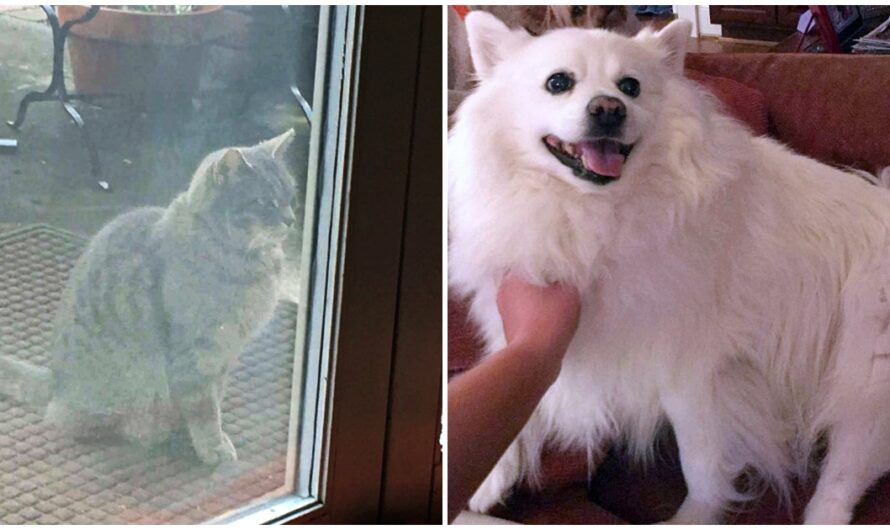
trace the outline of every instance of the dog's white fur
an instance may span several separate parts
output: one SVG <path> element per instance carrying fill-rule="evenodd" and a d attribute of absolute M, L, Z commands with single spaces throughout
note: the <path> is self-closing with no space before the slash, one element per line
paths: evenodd
<path fill-rule="evenodd" d="M 502 500 L 518 480 L 535 478 L 540 450 L 546 443 L 587 448 L 592 456 L 610 442 L 626 443 L 632 454 L 646 461 L 659 428 L 668 421 L 675 431 L 689 494 L 671 522 L 717 522 L 731 503 L 757 493 L 736 491 L 734 478 L 751 469 L 787 497 L 790 478 L 807 471 L 815 444 L 825 434 L 829 444 L 817 489 L 804 515 L 807 523 L 846 523 L 867 487 L 890 468 L 890 260 L 888 253 L 890 194 L 852 175 L 793 153 L 771 139 L 754 137 L 744 126 L 722 113 L 716 100 L 682 76 L 682 66 L 689 26 L 682 21 L 629 38 L 601 30 L 559 29 L 537 38 L 508 28 L 487 13 L 471 13 L 466 24 L 480 86 L 459 108 L 449 147 L 450 284 L 472 300 L 471 311 L 491 353 L 506 344 L 495 302 L 496 286 L 508 269 L 536 280 L 572 282 L 584 293 L 581 321 L 555 384 L 549 389 L 530 421 L 471 500 L 471 508 L 483 512 Z M 583 136 L 587 101 L 600 94 L 620 98 L 627 107 L 626 143 L 637 142 L 618 181 L 601 187 L 576 177 L 546 150 L 541 139 L 550 133 L 572 142 Z M 546 78 L 558 69 L 572 71 L 577 83 L 569 93 L 553 96 L 544 89 Z M 628 98 L 614 84 L 626 74 L 640 79 L 641 96 Z"/>

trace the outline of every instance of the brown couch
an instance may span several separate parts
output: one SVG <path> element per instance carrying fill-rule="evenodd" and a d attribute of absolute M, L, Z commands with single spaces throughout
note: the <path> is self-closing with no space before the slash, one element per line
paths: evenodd
<path fill-rule="evenodd" d="M 874 172 L 890 165 L 890 57 L 795 54 L 693 54 L 687 57 L 687 74 L 715 88 L 730 110 L 756 130 L 761 128 L 799 152 L 831 164 L 849 166 Z M 614 450 L 590 478 L 583 454 L 545 454 L 543 488 L 536 493 L 520 488 L 494 515 L 525 523 L 651 523 L 671 516 L 686 495 L 676 449 L 669 432 L 665 435 L 656 467 L 646 470 L 635 469 Z M 449 299 L 449 368 L 452 375 L 469 368 L 479 356 L 479 346 L 471 324 L 466 319 L 466 307 L 460 300 Z M 728 518 L 731 522 L 756 524 L 800 522 L 800 514 L 815 484 L 800 484 L 793 508 L 784 508 L 769 494 Z M 856 510 L 855 523 L 890 523 L 890 475 L 877 484 Z M 734 90 L 727 78 L 745 85 Z"/>

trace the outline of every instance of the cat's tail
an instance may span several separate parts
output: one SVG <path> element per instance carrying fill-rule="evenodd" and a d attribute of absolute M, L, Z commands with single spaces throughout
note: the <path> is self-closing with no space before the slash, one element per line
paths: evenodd
<path fill-rule="evenodd" d="M 9 397 L 23 404 L 31 406 L 41 410 L 45 409 L 52 397 L 52 372 L 47 368 L 34 365 L 5 356 L 0 355 L 0 395 Z"/>

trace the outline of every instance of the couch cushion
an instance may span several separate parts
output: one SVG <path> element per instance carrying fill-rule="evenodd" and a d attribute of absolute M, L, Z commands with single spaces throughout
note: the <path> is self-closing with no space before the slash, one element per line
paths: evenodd
<path fill-rule="evenodd" d="M 767 100 L 771 134 L 797 151 L 827 163 L 851 166 L 873 172 L 890 165 L 890 69 L 890 56 L 815 54 L 690 54 L 686 60 L 686 68 L 712 75 L 733 79 L 762 92 Z"/>
<path fill-rule="evenodd" d="M 762 136 L 768 134 L 768 110 L 766 97 L 758 90 L 732 79 L 706 74 L 696 70 L 686 69 L 686 76 L 703 86 L 716 96 L 723 104 L 728 113 L 747 125 L 755 135 Z"/>

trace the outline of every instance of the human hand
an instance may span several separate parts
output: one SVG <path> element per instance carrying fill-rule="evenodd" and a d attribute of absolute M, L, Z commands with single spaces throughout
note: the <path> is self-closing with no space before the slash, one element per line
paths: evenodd
<path fill-rule="evenodd" d="M 574 287 L 563 284 L 552 284 L 545 286 L 540 286 L 529 283 L 517 275 L 510 273 L 501 282 L 497 296 L 497 303 L 508 345 L 520 345 L 539 353 L 562 357 L 565 353 L 578 325 L 580 310 L 580 295 Z"/>

